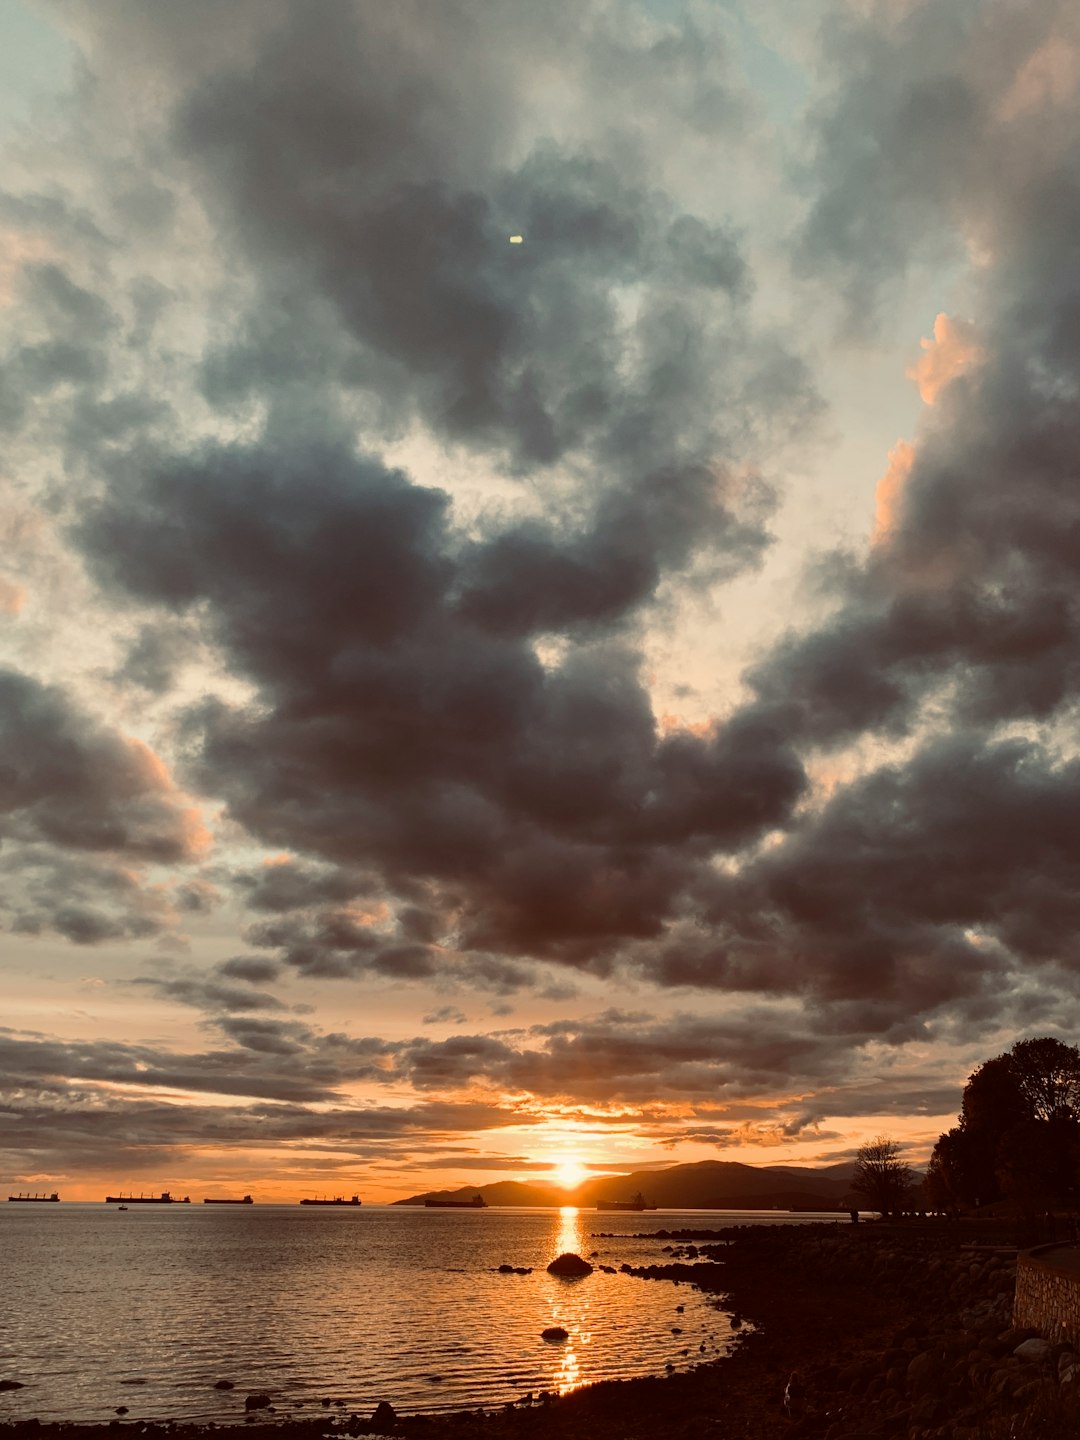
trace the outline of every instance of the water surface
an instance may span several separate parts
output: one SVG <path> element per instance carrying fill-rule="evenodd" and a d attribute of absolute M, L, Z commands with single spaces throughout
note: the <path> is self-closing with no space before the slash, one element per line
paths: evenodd
<path fill-rule="evenodd" d="M 494 1406 L 545 1390 L 564 1391 L 588 1383 L 681 1369 L 726 1353 L 734 1340 L 727 1313 L 693 1287 L 599 1272 L 575 1282 L 551 1277 L 543 1267 L 560 1252 L 599 1253 L 593 1264 L 660 1262 L 664 1241 L 633 1238 L 635 1232 L 777 1221 L 777 1215 L 663 1211 L 644 1215 L 544 1209 L 432 1210 L 371 1205 L 355 1210 L 283 1206 L 148 1206 L 129 1209 L 62 1202 L 58 1205 L 0 1206 L 4 1306 L 0 1307 L 0 1379 L 20 1380 L 26 1388 L 0 1394 L 0 1419 L 104 1420 L 125 1404 L 131 1418 L 237 1420 L 250 1391 L 269 1391 L 278 1415 L 311 1413 L 325 1398 L 362 1411 L 385 1399 L 405 1414 Z M 562 1345 L 542 1341 L 541 1330 L 559 1324 L 571 1335 Z M 527 1276 L 495 1274 L 499 1263 L 533 1267 Z M 213 1388 L 223 1378 L 235 1383 L 232 1393 Z"/>

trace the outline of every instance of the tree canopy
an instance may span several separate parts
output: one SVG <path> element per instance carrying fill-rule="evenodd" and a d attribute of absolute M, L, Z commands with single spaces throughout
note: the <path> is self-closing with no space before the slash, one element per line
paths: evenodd
<path fill-rule="evenodd" d="M 933 1203 L 952 1208 L 980 1206 L 1005 1198 L 1025 1209 L 1075 1203 L 1077 1188 L 1077 1161 L 1080 1156 L 1080 1050 L 1050 1036 L 1017 1041 L 1007 1052 L 984 1062 L 970 1077 L 964 1091 L 958 1125 L 939 1138 L 927 1171 L 928 1196 Z"/>
<path fill-rule="evenodd" d="M 857 1153 L 851 1188 L 856 1194 L 865 1198 L 868 1208 L 876 1210 L 886 1216 L 900 1209 L 912 1187 L 913 1173 L 910 1166 L 902 1160 L 900 1146 L 886 1136 L 879 1136 L 860 1147 Z"/>

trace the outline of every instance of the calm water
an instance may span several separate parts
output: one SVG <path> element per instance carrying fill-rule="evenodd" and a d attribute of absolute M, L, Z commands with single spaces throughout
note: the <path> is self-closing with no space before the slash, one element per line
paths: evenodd
<path fill-rule="evenodd" d="M 663 1372 L 668 1363 L 680 1368 L 727 1353 L 733 1338 L 728 1316 L 693 1287 L 596 1272 L 580 1281 L 556 1280 L 543 1267 L 561 1251 L 599 1252 L 598 1264 L 651 1263 L 662 1259 L 663 1240 L 632 1239 L 633 1231 L 777 1221 L 776 1215 L 668 1211 L 645 1215 L 547 1210 L 430 1211 L 412 1208 L 312 1209 L 295 1206 L 132 1208 L 63 1204 L 0 1206 L 0 1379 L 22 1380 L 26 1388 L 0 1394 L 0 1419 L 109 1419 L 118 1405 L 128 1405 L 131 1418 L 192 1418 L 228 1421 L 243 1417 L 243 1397 L 255 1389 L 272 1393 L 278 1415 L 308 1413 L 326 1396 L 362 1411 L 384 1399 L 406 1414 L 496 1405 L 545 1389 L 562 1391 L 599 1380 Z M 555 1324 L 571 1333 L 563 1345 L 544 1342 L 540 1331 Z M 535 1267 L 527 1277 L 492 1273 L 503 1263 Z M 220 1378 L 235 1382 L 233 1393 L 213 1389 Z"/>

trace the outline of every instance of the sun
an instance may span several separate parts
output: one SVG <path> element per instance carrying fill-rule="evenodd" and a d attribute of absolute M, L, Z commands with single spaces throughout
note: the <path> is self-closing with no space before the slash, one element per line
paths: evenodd
<path fill-rule="evenodd" d="M 577 1157 L 568 1156 L 555 1163 L 553 1170 L 553 1177 L 556 1183 L 565 1190 L 575 1190 L 589 1175 L 588 1169 Z"/>

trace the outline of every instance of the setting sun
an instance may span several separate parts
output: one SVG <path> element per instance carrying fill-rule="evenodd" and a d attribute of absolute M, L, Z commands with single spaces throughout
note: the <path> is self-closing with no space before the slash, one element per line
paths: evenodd
<path fill-rule="evenodd" d="M 573 1190 L 586 1179 L 589 1173 L 585 1165 L 575 1157 L 568 1157 L 554 1164 L 553 1171 L 553 1178 L 558 1185 L 567 1190 Z"/>

